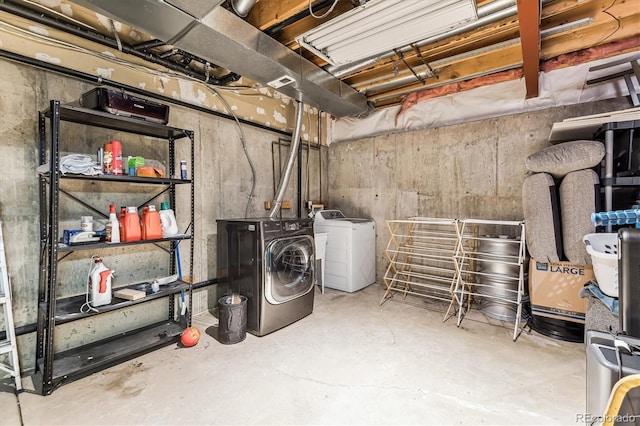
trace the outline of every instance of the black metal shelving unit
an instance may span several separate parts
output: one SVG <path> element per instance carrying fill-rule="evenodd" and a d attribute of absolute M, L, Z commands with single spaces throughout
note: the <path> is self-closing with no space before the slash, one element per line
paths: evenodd
<path fill-rule="evenodd" d="M 80 308 L 85 302 L 85 294 L 62 298 L 57 297 L 56 289 L 65 283 L 58 283 L 58 265 L 72 252 L 118 248 L 125 251 L 127 246 L 147 245 L 164 250 L 168 254 L 169 269 L 173 275 L 176 270 L 176 250 L 178 242 L 186 240 L 190 241 L 190 251 L 188 276 L 192 277 L 194 246 L 194 179 L 176 179 L 175 142 L 183 138 L 190 142 L 191 164 L 190 176 L 194 177 L 194 135 L 192 131 L 61 103 L 57 100 L 52 100 L 48 109 L 39 112 L 39 165 L 48 164 L 48 171 L 39 176 L 40 214 L 40 255 L 36 385 L 44 396 L 63 384 L 177 341 L 184 327 L 175 317 L 175 295 L 183 291 L 188 293 L 191 306 L 193 285 L 191 277 L 188 281 L 177 280 L 160 286 L 160 290 L 154 293 L 150 292 L 151 282 L 136 283 L 120 287 L 147 291 L 147 297 L 131 301 L 113 297 L 111 304 L 99 307 L 97 312 L 81 312 Z M 71 195 L 61 187 L 61 182 L 68 180 L 83 180 L 95 182 L 98 188 L 100 182 L 150 185 L 162 189 L 154 198 L 167 192 L 171 206 L 176 206 L 175 191 L 177 185 L 189 185 L 191 199 L 189 233 L 168 238 L 111 244 L 95 243 L 68 246 L 58 242 L 60 193 L 67 194 L 72 200 L 106 217 L 100 210 Z M 101 175 L 93 176 L 60 174 L 60 159 L 61 121 L 118 131 L 160 139 L 168 143 L 168 176 L 155 178 L 147 177 Z M 55 326 L 156 300 L 167 298 L 169 315 L 166 320 L 130 330 L 115 336 L 56 353 L 54 349 Z M 186 325 L 192 324 L 190 314 Z"/>
<path fill-rule="evenodd" d="M 616 207 L 614 202 L 619 200 L 615 193 L 626 191 L 640 191 L 640 176 L 637 171 L 638 165 L 634 163 L 635 159 L 640 151 L 640 120 L 628 120 L 630 121 L 604 123 L 594 134 L 594 139 L 602 141 L 605 146 L 605 152 L 604 167 L 601 167 L 600 180 L 604 195 L 603 211 L 609 211 L 624 208 L 629 208 L 628 206 Z M 608 225 L 607 232 L 612 232 L 612 226 Z"/>

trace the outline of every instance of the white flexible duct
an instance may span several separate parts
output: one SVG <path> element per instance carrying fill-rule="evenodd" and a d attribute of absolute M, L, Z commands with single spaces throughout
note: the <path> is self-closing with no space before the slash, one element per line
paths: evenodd
<path fill-rule="evenodd" d="M 300 140 L 300 136 L 304 106 L 304 102 L 298 102 L 294 127 L 290 147 L 290 151 L 285 169 L 281 176 L 276 197 L 273 202 L 269 215 L 269 219 L 275 219 L 280 211 L 282 203 L 296 158 Z"/>

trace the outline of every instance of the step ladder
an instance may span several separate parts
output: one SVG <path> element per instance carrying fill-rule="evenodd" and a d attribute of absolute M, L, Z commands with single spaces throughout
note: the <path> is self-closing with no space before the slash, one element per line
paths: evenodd
<path fill-rule="evenodd" d="M 11 299 L 11 293 L 4 246 L 2 230 L 2 221 L 0 221 L 0 309 L 4 311 L 5 338 L 0 341 L 0 355 L 7 355 L 9 364 L 0 362 L 0 370 L 7 372 L 15 379 L 15 385 L 16 391 L 20 391 L 22 387 L 14 324 Z"/>

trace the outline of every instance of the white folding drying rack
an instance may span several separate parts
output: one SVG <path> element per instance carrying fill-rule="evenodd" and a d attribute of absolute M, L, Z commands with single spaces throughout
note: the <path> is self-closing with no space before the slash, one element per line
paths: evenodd
<path fill-rule="evenodd" d="M 458 243 L 457 221 L 453 219 L 415 217 L 403 220 L 387 220 L 386 223 L 391 236 L 384 254 L 390 262 L 384 277 L 386 289 L 380 305 L 393 296 L 394 292 L 402 293 L 405 298 L 409 294 L 438 300 L 450 303 L 450 310 L 453 299 L 453 285 L 455 281 L 455 270 L 454 256 Z"/>
<path fill-rule="evenodd" d="M 0 355 L 6 354 L 8 358 L 8 363 L 0 363 L 0 369 L 14 377 L 16 391 L 20 391 L 22 388 L 19 363 L 11 300 L 11 290 L 10 286 L 2 232 L 2 221 L 0 222 L 0 305 L 4 312 L 5 338 L 0 341 Z"/>

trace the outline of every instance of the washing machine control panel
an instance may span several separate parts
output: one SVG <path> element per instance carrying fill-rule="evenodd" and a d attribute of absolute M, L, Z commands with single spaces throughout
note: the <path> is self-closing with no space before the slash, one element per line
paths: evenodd
<path fill-rule="evenodd" d="M 296 222 L 284 222 L 283 226 L 285 231 L 296 231 L 300 229 L 300 224 Z"/>
<path fill-rule="evenodd" d="M 283 221 L 282 226 L 283 231 L 289 231 L 287 232 L 298 231 L 312 228 L 313 222 L 309 219 L 305 219 L 301 220 L 297 220 Z"/>
<path fill-rule="evenodd" d="M 324 219 L 340 219 L 345 218 L 345 215 L 339 210 L 328 210 L 324 211 L 321 211 L 320 213 Z"/>

